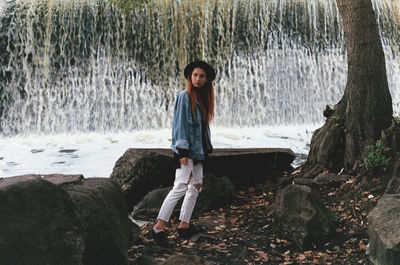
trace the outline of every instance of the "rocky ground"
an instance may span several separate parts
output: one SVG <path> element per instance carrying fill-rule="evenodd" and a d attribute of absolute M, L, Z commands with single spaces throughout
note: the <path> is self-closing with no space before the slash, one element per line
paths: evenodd
<path fill-rule="evenodd" d="M 172 248 L 165 248 L 155 245 L 149 234 L 152 225 L 141 226 L 140 238 L 128 253 L 131 264 L 161 264 L 177 255 L 188 255 L 199 260 L 199 264 L 353 264 L 372 264 L 365 253 L 368 242 L 367 215 L 374 208 L 384 189 L 378 189 L 374 192 L 364 192 L 358 189 L 357 179 L 353 178 L 345 182 L 312 186 L 313 190 L 317 193 L 321 200 L 334 214 L 334 220 L 338 236 L 308 250 L 302 250 L 288 240 L 280 236 L 274 223 L 273 212 L 273 207 L 276 194 L 276 183 L 269 181 L 256 186 L 237 191 L 234 200 L 226 207 L 203 213 L 197 213 L 193 220 L 194 223 L 201 225 L 205 228 L 205 233 L 197 235 L 190 240 L 183 240 L 178 237 L 176 232 L 177 218 L 171 220 L 171 225 L 169 229 L 169 239 L 172 244 Z"/>

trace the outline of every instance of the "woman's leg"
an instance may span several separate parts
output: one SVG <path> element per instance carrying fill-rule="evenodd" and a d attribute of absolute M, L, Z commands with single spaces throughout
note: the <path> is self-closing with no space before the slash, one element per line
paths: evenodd
<path fill-rule="evenodd" d="M 156 229 L 163 229 L 169 220 L 175 206 L 179 199 L 187 193 L 189 180 L 191 174 L 193 169 L 193 161 L 188 158 L 188 165 L 181 164 L 181 167 L 176 170 L 176 173 L 174 185 L 172 189 L 164 200 L 157 218 Z"/>
<path fill-rule="evenodd" d="M 199 194 L 202 188 L 203 176 L 203 166 L 201 162 L 193 166 L 192 176 L 189 182 L 188 188 L 187 190 L 182 204 L 180 216 L 179 218 L 181 221 L 179 228 L 188 228 L 190 220 L 192 214 Z"/>

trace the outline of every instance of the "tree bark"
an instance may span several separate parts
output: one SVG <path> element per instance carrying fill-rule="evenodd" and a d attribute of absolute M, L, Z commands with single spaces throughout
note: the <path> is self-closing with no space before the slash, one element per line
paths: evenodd
<path fill-rule="evenodd" d="M 384 53 L 376 20 L 371 0 L 336 0 L 344 26 L 348 61 L 348 73 L 347 82 L 343 97 L 335 107 L 333 112 L 327 119 L 325 124 L 313 134 L 309 153 L 305 169 L 309 172 L 305 175 L 314 175 L 324 170 L 337 171 L 344 167 L 346 171 L 351 170 L 364 153 L 365 146 L 374 144 L 379 137 L 382 130 L 390 126 L 393 113 L 391 96 L 388 86 Z"/>

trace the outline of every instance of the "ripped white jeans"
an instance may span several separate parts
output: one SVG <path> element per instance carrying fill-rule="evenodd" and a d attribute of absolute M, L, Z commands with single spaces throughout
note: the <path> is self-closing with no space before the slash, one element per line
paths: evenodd
<path fill-rule="evenodd" d="M 193 160 L 188 159 L 188 164 L 184 166 L 181 162 L 180 168 L 176 169 L 174 185 L 172 189 L 168 194 L 165 199 L 161 207 L 159 214 L 157 218 L 162 220 L 168 222 L 176 204 L 182 196 L 185 196 L 181 208 L 179 220 L 189 223 L 197 198 L 201 190 L 201 188 L 198 190 L 194 185 L 198 184 L 202 184 L 203 180 L 203 166 L 201 162 L 200 162 L 195 165 L 193 164 Z"/>

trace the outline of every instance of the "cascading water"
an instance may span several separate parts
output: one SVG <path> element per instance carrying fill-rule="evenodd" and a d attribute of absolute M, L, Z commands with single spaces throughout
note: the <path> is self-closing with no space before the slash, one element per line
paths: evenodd
<path fill-rule="evenodd" d="M 124 131 L 170 127 L 174 97 L 185 85 L 181 72 L 185 64 L 192 59 L 201 58 L 211 62 L 217 69 L 216 89 L 217 107 L 215 124 L 230 127 L 241 126 L 320 123 L 323 119 L 321 112 L 325 105 L 336 103 L 342 95 L 346 80 L 346 62 L 343 32 L 335 0 L 289 0 L 255 1 L 240 0 L 176 1 L 172 0 L 156 1 L 148 6 L 130 11 L 120 11 L 117 6 L 101 0 L 74 1 L 44 0 L 29 1 L 25 0 L 3 2 L 0 30 L 1 64 L 0 78 L 1 108 L 1 133 L 6 136 L 21 134 Z M 399 57 L 399 2 L 387 0 L 375 4 L 385 45 L 389 83 L 394 103 L 400 102 Z"/>
<path fill-rule="evenodd" d="M 347 66 L 344 34 L 335 0 L 158 0 L 132 10 L 123 9 L 109 0 L 0 0 L 0 136 L 4 139 L 40 135 L 44 136 L 97 133 L 103 136 L 118 132 L 129 133 L 146 129 L 156 131 L 169 130 L 175 95 L 185 87 L 182 70 L 188 61 L 201 58 L 214 65 L 218 73 L 215 81 L 216 95 L 216 116 L 212 126 L 228 128 L 285 125 L 323 124 L 322 111 L 326 104 L 336 104 L 341 97 L 346 83 Z M 376 0 L 374 4 L 385 50 L 388 79 L 393 101 L 394 110 L 398 113 L 400 109 L 400 3 L 394 0 Z M 0 144 L 0 174 L 2 160 L 12 167 L 19 162 L 6 162 L 4 147 Z M 30 153 L 37 155 L 52 143 L 42 148 L 33 147 L 29 139 Z M 247 139 L 244 134 L 238 137 L 242 143 Z M 66 162 L 54 161 L 53 165 Z M 118 142 L 111 138 L 105 141 Z"/>

